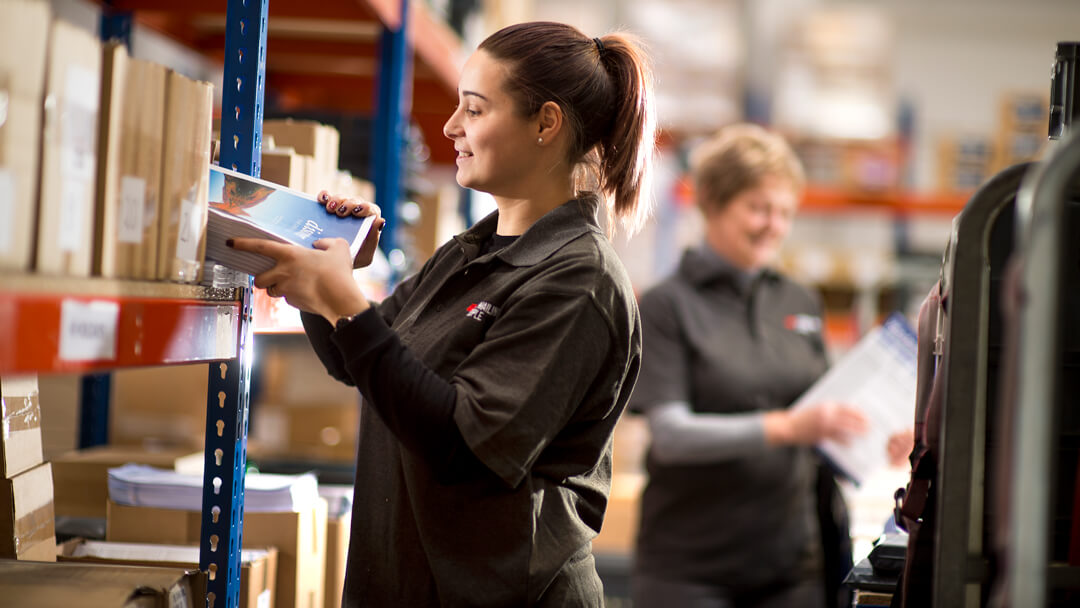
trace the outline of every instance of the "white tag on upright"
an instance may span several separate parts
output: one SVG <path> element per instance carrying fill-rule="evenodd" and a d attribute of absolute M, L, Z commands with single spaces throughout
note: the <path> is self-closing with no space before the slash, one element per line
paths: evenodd
<path fill-rule="evenodd" d="M 118 212 L 117 237 L 119 242 L 137 244 L 143 242 L 146 182 L 143 178 L 132 176 L 123 176 L 121 180 L 120 197 L 120 204 Z"/>
<path fill-rule="evenodd" d="M 197 222 L 195 203 L 189 199 L 183 199 L 181 205 L 181 210 L 179 220 L 176 256 L 179 260 L 192 261 L 196 260 L 198 250 L 199 232 Z"/>
<path fill-rule="evenodd" d="M 119 304 L 115 302 L 97 300 L 87 302 L 67 299 L 62 302 L 61 317 L 59 355 L 61 360 L 70 361 L 111 360 L 116 358 L 117 342 L 117 328 L 119 320 Z"/>
<path fill-rule="evenodd" d="M 59 216 L 51 219 L 57 223 L 58 236 L 57 243 L 61 251 L 75 252 L 81 248 L 83 240 L 83 230 L 86 224 L 86 211 L 85 207 L 88 202 L 86 198 L 87 184 L 81 180 L 77 179 L 66 178 L 61 181 L 61 199 L 63 203 Z"/>
<path fill-rule="evenodd" d="M 15 229 L 15 204 L 16 186 L 13 171 L 0 166 L 0 254 L 10 253 L 14 247 Z"/>

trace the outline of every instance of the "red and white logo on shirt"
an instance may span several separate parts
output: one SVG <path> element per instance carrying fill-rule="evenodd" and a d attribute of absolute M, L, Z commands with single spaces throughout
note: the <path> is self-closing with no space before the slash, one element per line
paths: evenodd
<path fill-rule="evenodd" d="M 486 301 L 481 301 L 468 305 L 466 312 L 466 317 L 474 320 L 480 322 L 484 321 L 489 316 L 493 318 L 499 314 L 500 308 Z"/>
<path fill-rule="evenodd" d="M 811 315 L 801 314 L 793 314 L 785 316 L 784 323 L 785 328 L 800 334 L 807 335 L 819 333 L 822 327 L 822 322 L 820 317 Z"/>

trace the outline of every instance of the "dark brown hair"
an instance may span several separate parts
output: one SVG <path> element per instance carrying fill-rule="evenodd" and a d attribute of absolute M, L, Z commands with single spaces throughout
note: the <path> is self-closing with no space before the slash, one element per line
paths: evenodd
<path fill-rule="evenodd" d="M 782 136 L 751 123 L 739 123 L 724 127 L 712 137 L 697 146 L 691 154 L 690 163 L 697 203 L 703 212 L 709 213 L 721 210 L 734 198 L 746 190 L 756 187 L 769 175 L 788 180 L 794 190 L 799 191 L 804 187 L 805 179 L 801 163 L 792 149 Z"/>
<path fill-rule="evenodd" d="M 640 41 L 628 33 L 614 33 L 592 39 L 570 25 L 551 22 L 528 22 L 509 26 L 494 33 L 480 44 L 478 48 L 508 66 L 507 91 L 516 101 L 521 112 L 528 117 L 535 115 L 546 101 L 558 104 L 570 126 L 572 138 L 568 153 L 570 163 L 579 169 L 577 183 L 578 191 L 596 190 L 608 203 L 608 213 L 621 219 L 630 232 L 639 228 L 648 215 L 652 158 L 655 145 L 656 124 L 653 106 L 651 66 Z"/>

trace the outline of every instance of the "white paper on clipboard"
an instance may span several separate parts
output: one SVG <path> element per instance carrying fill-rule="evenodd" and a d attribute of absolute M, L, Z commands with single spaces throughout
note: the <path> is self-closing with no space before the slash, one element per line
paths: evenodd
<path fill-rule="evenodd" d="M 825 441 L 817 447 L 833 465 L 858 485 L 865 481 L 872 473 L 888 464 L 887 445 L 890 435 L 913 426 L 916 389 L 916 335 L 913 327 L 903 315 L 895 312 L 880 326 L 870 331 L 793 404 L 792 408 L 808 407 L 825 402 L 834 402 L 859 408 L 868 420 L 868 429 L 865 434 L 854 437 L 845 445 L 832 441 Z"/>

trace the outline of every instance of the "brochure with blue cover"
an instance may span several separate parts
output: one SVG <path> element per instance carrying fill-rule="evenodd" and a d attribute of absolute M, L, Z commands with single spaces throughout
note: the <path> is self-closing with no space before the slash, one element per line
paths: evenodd
<path fill-rule="evenodd" d="M 355 257 L 374 222 L 374 216 L 362 217 L 342 217 L 326 211 L 325 206 L 308 194 L 217 166 L 211 165 L 210 170 L 206 257 L 228 267 L 254 275 L 271 269 L 275 262 L 271 258 L 230 248 L 225 245 L 227 239 L 244 237 L 261 238 L 308 247 L 315 241 L 324 238 L 344 238 L 349 244 L 350 253 Z"/>

